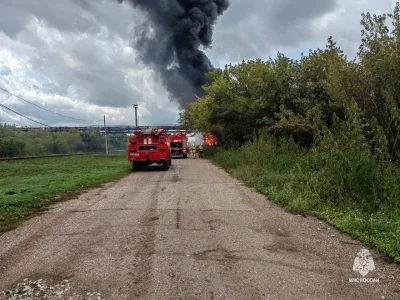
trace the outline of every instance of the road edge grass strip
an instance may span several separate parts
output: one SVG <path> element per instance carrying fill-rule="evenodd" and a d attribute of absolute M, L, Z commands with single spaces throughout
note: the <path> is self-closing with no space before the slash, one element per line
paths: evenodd
<path fill-rule="evenodd" d="M 56 203 L 70 200 L 74 199 L 78 197 L 86 192 L 91 189 L 101 187 L 101 185 L 111 182 L 119 180 L 123 178 L 129 174 L 118 175 L 120 176 L 114 176 L 104 180 L 97 183 L 93 183 L 86 186 L 79 187 L 72 191 L 62 193 L 52 198 L 45 199 L 46 203 L 38 207 L 30 207 L 25 211 L 21 214 L 21 212 L 12 214 L 14 213 L 5 214 L 5 218 L 6 224 L 0 224 L 0 234 L 17 228 L 24 222 L 48 210 L 48 207 Z"/>
<path fill-rule="evenodd" d="M 334 207 L 325 203 L 313 194 L 307 192 L 304 186 L 304 193 L 300 192 L 299 186 L 303 185 L 295 182 L 300 179 L 303 174 L 296 174 L 295 166 L 290 166 L 284 155 L 275 157 L 280 161 L 279 163 L 288 167 L 284 173 L 276 169 L 269 168 L 262 162 L 256 159 L 251 163 L 243 163 L 241 149 L 237 150 L 214 150 L 210 149 L 206 154 L 206 158 L 216 166 L 222 169 L 235 178 L 242 181 L 248 187 L 252 188 L 259 193 L 265 195 L 268 199 L 284 209 L 289 213 L 315 217 L 344 233 L 349 234 L 352 238 L 356 239 L 365 245 L 373 248 L 385 255 L 391 262 L 400 263 L 400 217 L 392 218 L 382 213 L 366 213 L 353 208 L 346 208 Z"/>
<path fill-rule="evenodd" d="M 91 189 L 99 187 L 104 184 L 117 181 L 127 176 L 131 173 L 131 169 L 125 158 L 125 155 L 103 155 L 101 159 L 120 159 L 113 170 L 109 173 L 105 172 L 103 176 L 93 176 L 93 178 L 86 174 L 87 181 L 80 182 L 79 185 L 73 185 L 68 188 L 59 188 L 59 191 L 48 196 L 45 190 L 42 195 L 38 194 L 38 202 L 33 205 L 31 203 L 27 203 L 16 210 L 6 211 L 0 207 L 0 234 L 15 229 L 24 222 L 48 210 L 49 206 L 56 203 L 74 199 Z M 50 160 L 46 163 L 59 162 L 52 158 L 37 158 L 32 166 L 40 164 L 41 160 Z M 63 160 L 75 160 L 78 158 L 76 157 L 63 157 Z M 13 161 L 6 164 L 15 164 L 19 162 Z M 8 171 L 0 170 L 2 175 Z M 83 157 L 78 157 L 79 160 L 86 159 Z M 97 167 L 101 168 L 101 165 L 92 165 Z M 32 176 L 32 181 L 35 181 L 35 176 Z M 97 160 L 100 155 L 95 155 Z M 73 176 L 75 174 L 72 173 L 67 175 Z M 8 188 L 3 186 L 3 191 Z M 24 162 L 23 166 L 26 166 L 26 162 Z M 110 166 L 105 167 L 110 169 Z"/>

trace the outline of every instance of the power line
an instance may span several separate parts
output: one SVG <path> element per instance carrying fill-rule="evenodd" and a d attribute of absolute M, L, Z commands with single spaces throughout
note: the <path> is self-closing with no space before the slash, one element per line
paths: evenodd
<path fill-rule="evenodd" d="M 56 112 L 54 112 L 50 110 L 38 105 L 23 98 L 10 92 L 2 87 L 0 87 L 0 91 L 1 90 L 21 100 L 34 106 L 49 112 L 60 116 L 78 121 L 89 122 L 94 123 L 94 121 L 80 119 L 67 116 L 61 114 Z"/>
<path fill-rule="evenodd" d="M 10 108 L 2 104 L 0 104 L 0 107 L 2 107 L 8 110 L 25 118 L 41 125 L 48 127 L 50 127 L 49 125 L 45 124 L 30 118 Z"/>

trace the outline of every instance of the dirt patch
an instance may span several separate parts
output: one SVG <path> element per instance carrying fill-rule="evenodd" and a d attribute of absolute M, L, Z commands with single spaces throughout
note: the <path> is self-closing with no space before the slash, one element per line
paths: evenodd
<path fill-rule="evenodd" d="M 213 249 L 205 250 L 201 252 L 193 254 L 192 256 L 197 259 L 202 260 L 215 260 L 219 261 L 230 260 L 235 260 L 239 258 L 239 257 L 232 252 L 227 250 L 223 248 L 215 248 L 217 249 Z"/>
<path fill-rule="evenodd" d="M 278 239 L 271 245 L 267 245 L 263 247 L 263 249 L 274 252 L 284 251 L 285 252 L 297 252 L 300 250 L 299 249 L 292 240 L 288 239 Z"/>

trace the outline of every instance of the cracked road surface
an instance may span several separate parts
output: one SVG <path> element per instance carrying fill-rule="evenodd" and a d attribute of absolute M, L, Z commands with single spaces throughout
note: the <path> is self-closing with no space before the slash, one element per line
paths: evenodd
<path fill-rule="evenodd" d="M 174 159 L 170 171 L 149 170 L 131 174 L 123 179 L 89 191 L 75 199 L 50 206 L 47 211 L 27 221 L 17 229 L 0 235 L 0 291 L 11 288 L 25 279 L 32 280 L 42 279 L 57 282 L 69 280 L 72 291 L 82 294 L 89 292 L 101 293 L 108 299 L 316 299 L 400 299 L 400 266 L 391 263 L 377 252 L 370 250 L 376 267 L 364 278 L 379 278 L 379 283 L 350 283 L 348 278 L 363 278 L 352 270 L 355 257 L 362 248 L 360 243 L 320 222 L 314 218 L 297 216 L 285 212 L 264 197 L 249 189 L 217 167 L 205 160 L 197 159 Z"/>

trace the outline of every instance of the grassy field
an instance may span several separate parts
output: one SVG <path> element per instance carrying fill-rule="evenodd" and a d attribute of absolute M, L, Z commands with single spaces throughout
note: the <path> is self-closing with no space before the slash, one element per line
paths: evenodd
<path fill-rule="evenodd" d="M 23 160 L 0 163 L 0 231 L 4 231 L 15 227 L 22 220 L 43 208 L 47 204 L 53 201 L 59 201 L 70 197 L 79 191 L 103 183 L 118 179 L 130 172 L 130 165 L 126 159 L 126 155 L 89 155 L 87 156 L 77 156 L 53 158 L 45 158 L 29 160 Z"/>
<path fill-rule="evenodd" d="M 279 152 L 264 144 L 253 143 L 236 150 L 218 150 L 210 148 L 205 151 L 206 156 L 233 176 L 241 180 L 290 212 L 298 214 L 313 215 L 358 239 L 368 245 L 373 246 L 400 263 L 400 221 L 398 193 L 400 172 L 396 169 L 385 168 L 384 173 L 373 172 L 373 168 L 363 161 L 357 162 L 361 165 L 352 168 L 357 172 L 346 178 L 344 177 L 351 172 L 339 161 L 332 166 L 326 166 L 316 171 L 314 155 L 306 153 L 289 153 L 290 151 Z M 374 211 L 369 204 L 374 191 L 379 188 L 386 189 L 385 195 L 389 204 L 383 205 Z M 368 171 L 362 171 L 363 166 Z"/>

